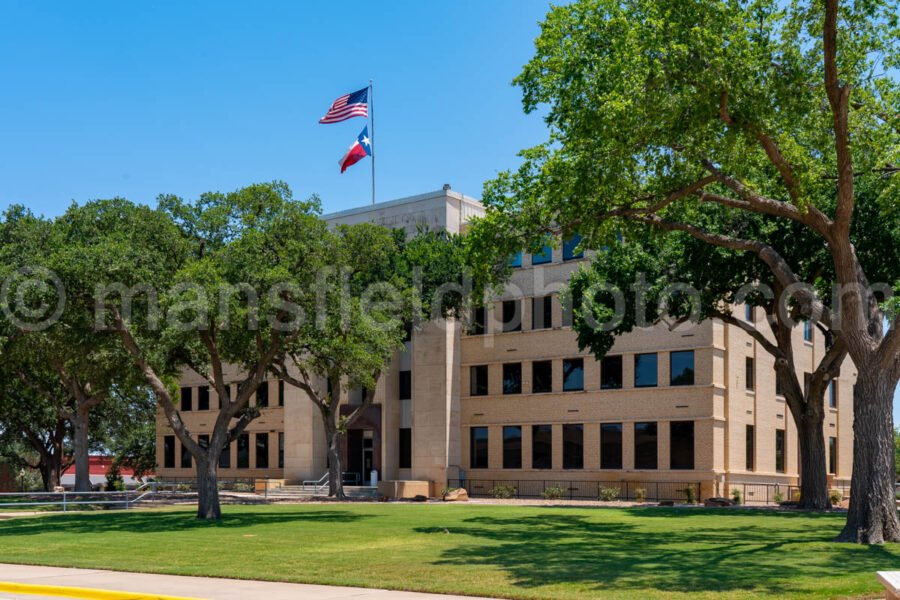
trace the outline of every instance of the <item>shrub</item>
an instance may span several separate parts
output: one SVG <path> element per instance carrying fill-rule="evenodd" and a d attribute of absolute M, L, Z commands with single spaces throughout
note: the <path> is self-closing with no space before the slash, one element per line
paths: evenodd
<path fill-rule="evenodd" d="M 511 498 L 516 495 L 516 487 L 512 485 L 497 485 L 492 488 L 489 493 L 490 493 L 492 497 L 500 499 L 506 499 Z"/>
<path fill-rule="evenodd" d="M 775 493 L 773 495 L 773 499 L 775 503 L 779 504 L 784 501 L 784 496 L 780 489 L 776 489 Z"/>
<path fill-rule="evenodd" d="M 691 485 L 679 491 L 685 494 L 687 504 L 696 504 L 696 493 L 694 487 Z"/>
<path fill-rule="evenodd" d="M 741 492 L 738 488 L 734 488 L 731 493 L 731 497 L 734 504 L 739 505 L 742 503 L 742 497 Z"/>
<path fill-rule="evenodd" d="M 562 487 L 553 486 L 555 487 L 549 487 L 544 490 L 541 495 L 544 499 L 553 500 L 562 499 L 566 492 Z"/>
<path fill-rule="evenodd" d="M 799 489 L 796 489 L 792 491 L 791 495 L 791 499 L 793 502 L 797 502 L 799 503 L 801 499 L 801 494 Z"/>
<path fill-rule="evenodd" d="M 646 501 L 647 490 L 644 488 L 635 488 L 635 500 L 642 503 Z"/>
<path fill-rule="evenodd" d="M 602 501 L 613 501 L 618 499 L 620 492 L 620 488 L 610 487 L 600 487 L 599 492 L 599 499 Z"/>
<path fill-rule="evenodd" d="M 838 505 L 843 499 L 843 494 L 841 490 L 837 489 L 833 489 L 829 491 L 829 499 L 832 505 Z"/>

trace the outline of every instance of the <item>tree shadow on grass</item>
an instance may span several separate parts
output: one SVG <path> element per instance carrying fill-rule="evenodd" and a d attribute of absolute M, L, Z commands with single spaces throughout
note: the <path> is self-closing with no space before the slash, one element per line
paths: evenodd
<path fill-rule="evenodd" d="M 349 523 L 373 517 L 368 515 L 342 510 L 294 510 L 277 511 L 248 509 L 237 512 L 226 512 L 220 521 L 206 521 L 195 518 L 192 512 L 176 511 L 106 511 L 60 514 L 18 518 L 0 521 L 0 537 L 36 535 L 51 533 L 150 533 L 216 529 L 237 529 L 253 526 L 295 523 Z"/>
<path fill-rule="evenodd" d="M 518 588 L 534 588 L 569 583 L 600 592 L 652 590 L 690 593 L 744 591 L 782 596 L 812 591 L 820 577 L 834 579 L 849 574 L 870 573 L 898 561 L 898 549 L 828 544 L 834 533 L 813 515 L 809 527 L 798 526 L 782 527 L 795 516 L 790 513 L 763 513 L 748 510 L 733 516 L 753 516 L 753 524 L 744 519 L 729 525 L 728 511 L 718 512 L 640 508 L 623 511 L 623 520 L 595 520 L 591 516 L 567 514 L 565 510 L 524 517 L 473 517 L 449 531 L 470 538 L 472 543 L 457 543 L 443 551 L 437 565 L 481 565 L 503 569 Z M 650 516 L 697 517 L 689 522 L 680 519 L 670 528 L 660 527 L 661 521 L 645 522 L 629 518 Z"/>

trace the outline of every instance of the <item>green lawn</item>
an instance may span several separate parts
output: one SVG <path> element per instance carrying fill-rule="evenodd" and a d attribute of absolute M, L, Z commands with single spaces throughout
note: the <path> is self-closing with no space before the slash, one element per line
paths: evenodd
<path fill-rule="evenodd" d="M 744 598 L 760 596 L 825 598 L 863 596 L 880 590 L 873 573 L 880 569 L 900 569 L 900 545 L 865 547 L 830 543 L 843 522 L 843 515 L 767 511 L 639 508 L 631 509 L 418 504 L 328 504 L 316 505 L 228 506 L 222 523 L 197 522 L 187 508 L 42 515 L 0 521 L 0 562 L 10 562 L 377 587 L 520 598 L 575 599 L 600 598 Z"/>

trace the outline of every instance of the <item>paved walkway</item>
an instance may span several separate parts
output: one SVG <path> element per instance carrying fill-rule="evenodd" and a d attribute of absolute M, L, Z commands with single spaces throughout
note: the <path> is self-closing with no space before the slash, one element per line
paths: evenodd
<path fill-rule="evenodd" d="M 0 564 L 0 583 L 26 584 L 44 586 L 61 586 L 99 590 L 131 592 L 136 593 L 122 595 L 121 599 L 148 600 L 161 595 L 204 600 L 387 600 L 474 600 L 469 597 L 345 587 L 280 583 L 210 578 L 161 575 L 94 570 Z M 51 596 L 5 592 L 0 592 L 0 598 L 30 600 L 74 597 L 83 598 L 101 597 L 110 598 L 109 594 L 66 596 L 55 595 Z"/>

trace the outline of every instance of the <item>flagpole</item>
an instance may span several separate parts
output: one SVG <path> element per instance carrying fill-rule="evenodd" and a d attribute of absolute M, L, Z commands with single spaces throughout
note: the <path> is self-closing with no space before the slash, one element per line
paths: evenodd
<path fill-rule="evenodd" d="M 371 135 L 370 138 L 371 164 L 371 184 L 372 204 L 375 205 L 375 169 L 374 128 L 374 106 L 373 83 L 370 78 L 369 91 L 369 111 Z"/>

